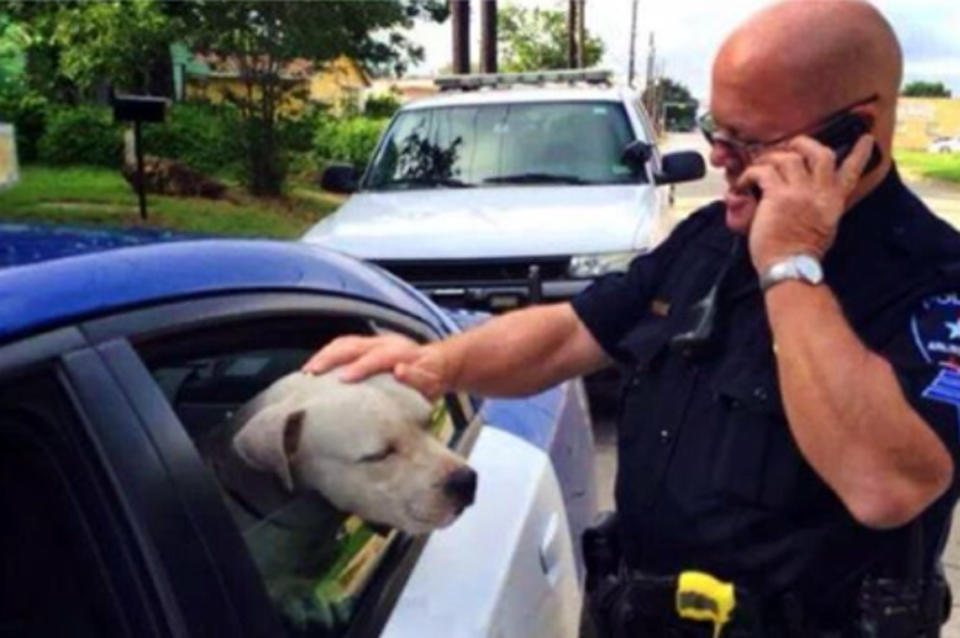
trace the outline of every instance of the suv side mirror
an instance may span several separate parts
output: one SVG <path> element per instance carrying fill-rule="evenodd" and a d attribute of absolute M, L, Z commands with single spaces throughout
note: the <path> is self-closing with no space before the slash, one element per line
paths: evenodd
<path fill-rule="evenodd" d="M 348 194 L 357 191 L 359 177 L 358 172 L 353 165 L 347 164 L 331 164 L 324 169 L 321 178 L 321 188 L 331 192 Z"/>
<path fill-rule="evenodd" d="M 641 140 L 634 140 L 625 145 L 621 153 L 621 161 L 634 170 L 641 170 L 646 163 L 653 157 L 653 148 L 651 144 Z"/>
<path fill-rule="evenodd" d="M 661 160 L 661 171 L 655 176 L 655 180 L 658 185 L 671 184 L 696 180 L 703 178 L 706 171 L 705 162 L 701 154 L 695 151 L 683 151 L 664 155 Z"/>

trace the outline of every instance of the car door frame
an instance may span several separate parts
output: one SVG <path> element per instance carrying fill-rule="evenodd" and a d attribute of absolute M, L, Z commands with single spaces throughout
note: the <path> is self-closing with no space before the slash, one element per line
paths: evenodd
<path fill-rule="evenodd" d="M 159 456 L 167 466 L 191 516 L 204 522 L 198 531 L 209 530 L 206 544 L 217 566 L 235 564 L 234 572 L 221 574 L 222 581 L 240 587 L 234 594 L 239 606 L 247 605 L 253 598 L 268 601 L 261 580 L 212 480 L 206 477 L 205 468 L 189 437 L 136 350 L 134 344 L 171 338 L 231 321 L 239 323 L 263 319 L 314 316 L 362 317 L 378 328 L 400 332 L 420 340 L 434 339 L 441 336 L 433 325 L 422 319 L 374 302 L 333 294 L 280 291 L 220 295 L 158 304 L 86 322 L 80 325 L 87 339 L 106 365 L 145 425 Z M 355 638 L 379 635 L 429 536 L 410 537 L 402 536 L 383 558 L 385 570 L 391 575 L 373 591 L 365 592 L 359 605 L 366 607 L 364 615 L 353 621 L 345 636 Z M 456 394 L 455 408 L 467 425 L 454 442 L 454 450 L 467 454 L 479 432 L 478 416 L 468 398 Z M 243 586 L 251 581 L 258 585 L 250 589 Z"/>
<path fill-rule="evenodd" d="M 139 620 L 138 636 L 186 636 L 202 634 L 204 618 L 218 618 L 221 626 L 242 627 L 228 597 L 222 596 L 222 584 L 210 578 L 213 572 L 190 529 L 189 520 L 167 469 L 141 426 L 136 428 L 137 416 L 99 354 L 90 348 L 83 334 L 76 326 L 67 326 L 0 346 L 0 379 L 6 380 L 38 371 L 53 373 L 79 423 L 77 435 L 89 443 L 93 453 L 76 450 L 99 475 L 106 493 L 98 502 L 110 515 L 110 540 L 121 548 L 107 553 L 110 577 L 127 586 L 117 588 L 126 609 Z M 170 560 L 175 557 L 197 558 L 201 560 Z M 184 604 L 192 598 L 201 604 Z M 109 540 L 97 537 L 98 544 Z"/>

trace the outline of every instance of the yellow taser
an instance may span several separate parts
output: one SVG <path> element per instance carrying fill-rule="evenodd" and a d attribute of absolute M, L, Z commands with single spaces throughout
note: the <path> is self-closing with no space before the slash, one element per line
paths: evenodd
<path fill-rule="evenodd" d="M 684 571 L 679 576 L 676 593 L 676 609 L 679 616 L 687 619 L 712 622 L 714 627 L 713 636 L 719 638 L 723 628 L 729 621 L 736 604 L 736 597 L 733 584 L 721 581 L 707 573 L 695 571 Z"/>

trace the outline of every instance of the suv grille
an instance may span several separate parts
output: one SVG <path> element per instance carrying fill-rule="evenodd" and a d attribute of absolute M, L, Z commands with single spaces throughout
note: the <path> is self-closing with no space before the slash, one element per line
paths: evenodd
<path fill-rule="evenodd" d="M 549 257 L 528 259 L 435 260 L 415 261 L 375 261 L 378 265 L 390 271 L 402 279 L 415 284 L 432 283 L 467 284 L 472 282 L 522 281 L 528 279 L 530 266 L 535 265 L 539 266 L 541 280 L 552 280 L 568 278 L 569 257 Z"/>

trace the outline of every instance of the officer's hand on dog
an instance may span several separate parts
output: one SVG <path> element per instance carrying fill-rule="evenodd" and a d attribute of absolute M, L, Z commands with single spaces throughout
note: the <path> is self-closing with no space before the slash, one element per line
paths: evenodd
<path fill-rule="evenodd" d="M 402 335 L 390 334 L 374 336 L 344 336 L 336 338 L 312 356 L 301 368 L 305 372 L 318 375 L 341 366 L 338 377 L 343 381 L 350 382 L 359 381 L 378 373 L 392 372 L 397 380 L 416 389 L 429 399 L 436 399 L 448 390 L 446 360 L 434 344 L 422 345 Z"/>
<path fill-rule="evenodd" d="M 806 252 L 822 259 L 833 243 L 839 221 L 846 208 L 848 198 L 857 185 L 874 143 L 873 136 L 863 135 L 838 169 L 834 151 L 807 136 L 796 137 L 784 146 L 763 155 L 744 171 L 738 183 L 739 189 L 757 185 L 763 191 L 749 231 L 749 247 L 752 261 L 758 272 L 763 272 L 769 264 L 788 256 Z"/>

